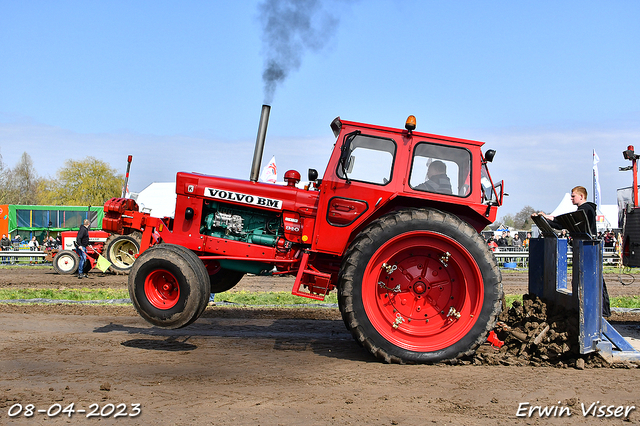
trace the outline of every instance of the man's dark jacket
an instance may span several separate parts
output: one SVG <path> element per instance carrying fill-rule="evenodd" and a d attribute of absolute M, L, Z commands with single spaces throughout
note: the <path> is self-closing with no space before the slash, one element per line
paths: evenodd
<path fill-rule="evenodd" d="M 81 226 L 78 232 L 76 241 L 78 245 L 78 246 L 87 247 L 89 244 L 89 238 L 88 229 L 86 226 L 82 225 Z"/>

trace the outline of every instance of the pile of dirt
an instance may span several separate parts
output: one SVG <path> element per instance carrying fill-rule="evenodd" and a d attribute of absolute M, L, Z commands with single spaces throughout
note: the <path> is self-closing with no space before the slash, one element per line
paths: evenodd
<path fill-rule="evenodd" d="M 478 365 L 517 365 L 569 367 L 579 368 L 614 367 L 633 368 L 637 366 L 629 363 L 617 364 L 610 364 L 595 353 L 581 355 L 578 342 L 579 330 L 579 314 L 574 310 L 569 310 L 562 306 L 555 305 L 534 295 L 523 295 L 523 302 L 515 301 L 510 309 L 503 309 L 496 327 L 494 343 L 482 346 L 471 358 L 464 361 Z"/>

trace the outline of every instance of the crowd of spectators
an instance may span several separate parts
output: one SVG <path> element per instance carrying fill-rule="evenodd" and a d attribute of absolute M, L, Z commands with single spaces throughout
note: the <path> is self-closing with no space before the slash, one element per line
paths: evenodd
<path fill-rule="evenodd" d="M 509 230 L 503 232 L 497 239 L 491 234 L 487 240 L 487 243 L 493 252 L 497 250 L 495 249 L 502 248 L 506 248 L 513 247 L 516 251 L 519 249 L 528 249 L 529 241 L 531 237 L 531 233 L 527 232 L 525 240 L 521 238 L 519 233 L 515 232 L 513 236 Z"/>
<path fill-rule="evenodd" d="M 515 252 L 519 247 L 528 252 L 529 245 L 529 241 L 531 237 L 531 232 L 527 232 L 525 238 L 521 239 L 519 232 L 514 232 L 513 236 L 511 235 L 511 231 L 502 231 L 502 234 L 496 239 L 492 233 L 486 240 L 492 251 L 496 251 L 499 248 L 507 248 L 512 247 Z M 617 248 L 618 242 L 619 232 L 614 230 L 607 230 L 604 232 L 598 232 L 597 239 L 603 240 L 605 248 Z M 571 246 L 572 242 L 571 235 L 565 230 L 561 230 L 559 237 L 562 238 L 566 238 L 568 241 L 568 245 Z"/>
<path fill-rule="evenodd" d="M 18 235 L 11 239 L 5 234 L 3 234 L 0 240 L 0 250 L 5 251 L 18 249 L 22 246 L 27 248 L 32 251 L 49 251 L 55 249 L 59 249 L 61 245 L 61 237 L 54 238 L 53 236 L 45 237 L 41 244 L 34 235 L 28 242 Z"/>

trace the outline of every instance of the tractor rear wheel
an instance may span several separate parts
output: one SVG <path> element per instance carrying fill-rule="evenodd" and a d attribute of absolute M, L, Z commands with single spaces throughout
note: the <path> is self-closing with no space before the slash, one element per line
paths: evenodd
<path fill-rule="evenodd" d="M 471 354 L 486 338 L 487 334 L 494 325 L 501 308 L 502 292 L 501 275 L 493 255 L 475 229 L 457 217 L 434 209 L 408 209 L 391 213 L 374 221 L 357 236 L 344 256 L 339 276 L 339 305 L 344 322 L 356 340 L 374 355 L 385 362 L 408 363 L 431 363 Z"/>
<path fill-rule="evenodd" d="M 103 255 L 111 264 L 110 269 L 114 272 L 128 274 L 140 250 L 141 238 L 139 234 L 124 235 L 112 234 L 105 242 Z"/>
<path fill-rule="evenodd" d="M 73 274 L 77 272 L 79 264 L 79 256 L 74 251 L 70 250 L 64 250 L 57 253 L 53 259 L 53 266 L 57 273 L 62 274 Z M 87 260 L 85 263 L 89 263 Z"/>
<path fill-rule="evenodd" d="M 130 296 L 135 308 L 144 319 L 159 327 L 175 329 L 188 325 L 197 319 L 206 308 L 209 297 L 209 279 L 207 271 L 202 262 L 194 252 L 181 246 L 169 244 L 158 244 L 142 253 L 134 264 L 130 271 L 128 285 Z"/>

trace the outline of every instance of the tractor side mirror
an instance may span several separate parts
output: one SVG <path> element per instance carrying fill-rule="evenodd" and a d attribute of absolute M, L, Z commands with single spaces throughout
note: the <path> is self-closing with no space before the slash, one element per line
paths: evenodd
<path fill-rule="evenodd" d="M 347 182 L 349 184 L 349 179 L 347 175 L 353 168 L 353 156 L 351 156 L 351 143 L 357 135 L 361 134 L 360 130 L 357 130 L 349 134 L 345 135 L 343 144 L 341 148 L 341 154 L 339 159 L 339 163 L 342 167 L 342 171 Z"/>
<path fill-rule="evenodd" d="M 496 152 L 496 151 L 492 149 L 488 149 L 490 150 L 487 150 L 484 156 L 485 161 L 488 162 L 492 162 L 495 156 Z"/>

